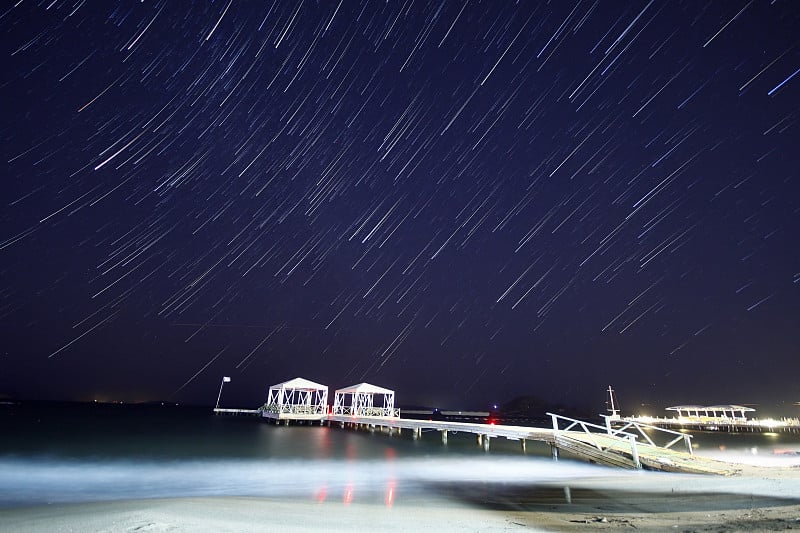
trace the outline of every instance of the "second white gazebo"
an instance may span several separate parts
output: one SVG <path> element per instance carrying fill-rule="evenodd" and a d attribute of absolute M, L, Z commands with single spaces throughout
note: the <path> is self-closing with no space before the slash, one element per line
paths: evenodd
<path fill-rule="evenodd" d="M 352 386 L 336 390 L 334 399 L 333 414 L 358 417 L 375 417 L 394 418 L 399 417 L 399 409 L 394 408 L 395 391 L 366 383 L 361 383 Z M 375 405 L 374 395 L 382 396 L 382 407 Z"/>

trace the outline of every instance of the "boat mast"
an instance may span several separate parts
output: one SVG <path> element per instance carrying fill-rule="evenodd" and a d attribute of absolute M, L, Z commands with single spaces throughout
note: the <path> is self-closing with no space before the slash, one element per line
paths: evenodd
<path fill-rule="evenodd" d="M 609 402 L 610 408 L 606 409 L 611 412 L 610 417 L 613 418 L 619 418 L 619 411 L 616 406 L 614 392 L 613 388 L 609 385 L 607 390 L 609 397 Z"/>

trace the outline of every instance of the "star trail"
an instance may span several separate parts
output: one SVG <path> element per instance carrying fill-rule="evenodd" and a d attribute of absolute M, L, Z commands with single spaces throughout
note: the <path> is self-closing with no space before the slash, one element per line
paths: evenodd
<path fill-rule="evenodd" d="M 527 393 L 602 410 L 605 387 L 612 382 L 629 409 L 642 403 L 746 403 L 789 406 L 800 397 L 800 188 L 798 177 L 800 137 L 800 5 L 792 1 L 666 2 L 282 1 L 110 2 L 18 0 L 0 12 L 3 194 L 0 245 L 1 396 L 22 398 L 156 400 L 211 404 L 221 375 L 233 376 L 226 402 L 258 405 L 269 385 L 298 375 L 337 387 L 365 380 L 396 389 L 399 403 L 480 407 Z"/>

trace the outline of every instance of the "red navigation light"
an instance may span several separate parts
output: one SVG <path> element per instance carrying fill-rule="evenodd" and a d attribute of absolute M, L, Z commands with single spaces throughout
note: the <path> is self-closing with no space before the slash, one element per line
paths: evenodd
<path fill-rule="evenodd" d="M 344 496 L 343 498 L 343 502 L 345 505 L 349 505 L 353 500 L 353 489 L 352 485 L 348 485 L 345 490 Z"/>
<path fill-rule="evenodd" d="M 324 486 L 317 491 L 316 495 L 316 499 L 318 503 L 322 503 L 326 500 L 327 496 L 327 488 L 328 487 Z"/>

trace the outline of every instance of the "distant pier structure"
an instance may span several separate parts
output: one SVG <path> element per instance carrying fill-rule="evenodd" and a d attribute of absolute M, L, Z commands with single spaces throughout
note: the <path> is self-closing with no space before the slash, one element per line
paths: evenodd
<path fill-rule="evenodd" d="M 607 390 L 610 415 L 606 415 L 607 423 L 619 426 L 629 422 L 647 424 L 662 428 L 696 431 L 749 432 L 759 433 L 778 432 L 800 433 L 800 418 L 788 418 L 776 419 L 770 418 L 760 419 L 747 417 L 747 413 L 756 412 L 754 408 L 735 404 L 706 406 L 700 405 L 682 405 L 667 407 L 666 410 L 677 414 L 670 417 L 656 417 L 643 415 L 635 416 L 620 416 L 619 405 L 615 397 L 613 389 L 609 386 Z"/>
<path fill-rule="evenodd" d="M 738 405 L 718 405 L 710 406 L 688 405 L 667 407 L 666 411 L 674 411 L 678 416 L 666 417 L 636 416 L 622 417 L 621 421 L 635 421 L 654 425 L 660 427 L 698 431 L 773 433 L 783 432 L 790 433 L 800 433 L 800 418 L 747 418 L 745 414 L 756 409 Z"/>

